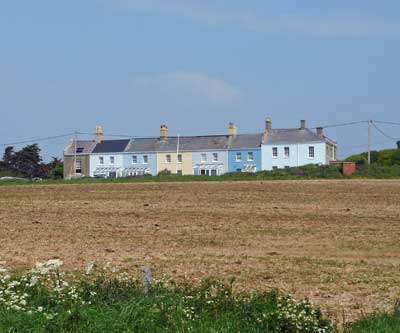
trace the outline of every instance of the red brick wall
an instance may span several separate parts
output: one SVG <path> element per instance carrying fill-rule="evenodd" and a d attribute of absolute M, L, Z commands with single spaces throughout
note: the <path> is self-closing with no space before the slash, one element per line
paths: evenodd
<path fill-rule="evenodd" d="M 356 170 L 356 164 L 353 162 L 343 162 L 343 172 L 342 170 L 343 175 L 349 175 L 353 174 Z"/>

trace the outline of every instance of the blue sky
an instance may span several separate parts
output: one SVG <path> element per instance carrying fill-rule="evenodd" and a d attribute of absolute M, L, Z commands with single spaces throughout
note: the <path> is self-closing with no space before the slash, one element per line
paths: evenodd
<path fill-rule="evenodd" d="M 252 0 L 247 1 L 229 0 L 78 0 L 61 1 L 47 0 L 29 1 L 16 0 L 0 2 L 0 143 L 4 143 L 77 131 L 92 132 L 97 124 L 103 125 L 106 133 L 125 134 L 140 136 L 158 135 L 159 124 L 167 123 L 171 134 L 203 134 L 226 133 L 228 122 L 234 121 L 242 133 L 262 131 L 265 116 L 270 115 L 276 128 L 297 127 L 300 119 L 305 118 L 311 127 L 342 122 L 370 119 L 400 121 L 400 97 L 398 91 L 400 76 L 400 2 L 386 0 L 282 1 Z M 365 149 L 367 131 L 364 125 L 326 130 L 327 134 L 338 141 L 341 157 Z M 67 138 L 41 144 L 46 157 L 60 155 Z M 375 148 L 392 147 L 394 143 L 375 131 L 374 138 Z M 400 137 L 400 127 L 381 126 L 391 136 Z"/>

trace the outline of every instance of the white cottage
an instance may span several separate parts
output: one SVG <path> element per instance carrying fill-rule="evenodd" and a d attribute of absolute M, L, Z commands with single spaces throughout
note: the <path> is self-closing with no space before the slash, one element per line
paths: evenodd
<path fill-rule="evenodd" d="M 327 165 L 332 161 L 336 161 L 337 157 L 337 143 L 326 137 L 323 132 L 323 128 L 320 127 L 314 132 L 307 128 L 305 120 L 301 120 L 299 128 L 289 129 L 273 129 L 271 119 L 267 117 L 262 143 L 262 170 L 269 170 L 295 167 L 310 164 Z"/>

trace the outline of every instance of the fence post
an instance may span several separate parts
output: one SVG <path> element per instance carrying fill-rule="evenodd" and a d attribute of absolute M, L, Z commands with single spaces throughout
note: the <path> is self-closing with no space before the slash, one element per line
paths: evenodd
<path fill-rule="evenodd" d="M 142 275 L 142 281 L 144 294 L 148 294 L 149 291 L 152 283 L 152 273 L 151 268 L 147 266 L 144 266 L 140 268 Z"/>

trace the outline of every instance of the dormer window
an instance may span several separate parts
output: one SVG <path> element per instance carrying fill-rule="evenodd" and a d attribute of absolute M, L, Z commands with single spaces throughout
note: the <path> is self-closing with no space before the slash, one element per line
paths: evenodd
<path fill-rule="evenodd" d="M 84 149 L 83 147 L 80 147 L 76 148 L 76 153 L 83 153 Z"/>

